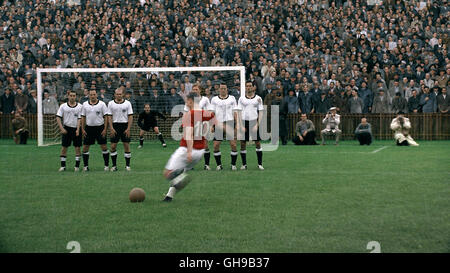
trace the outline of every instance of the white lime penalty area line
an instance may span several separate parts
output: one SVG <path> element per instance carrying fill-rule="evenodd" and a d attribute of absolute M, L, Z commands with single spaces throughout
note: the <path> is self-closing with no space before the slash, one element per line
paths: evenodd
<path fill-rule="evenodd" d="M 375 153 L 376 153 L 384 149 L 388 148 L 388 146 L 384 146 L 382 147 L 377 149 L 371 152 L 372 154 Z"/>

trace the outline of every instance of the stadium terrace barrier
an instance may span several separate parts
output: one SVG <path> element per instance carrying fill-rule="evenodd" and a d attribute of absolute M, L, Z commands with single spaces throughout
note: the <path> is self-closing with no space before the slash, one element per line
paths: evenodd
<path fill-rule="evenodd" d="M 419 140 L 450 140 L 450 114 L 442 114 L 438 113 L 428 114 L 420 113 L 418 114 L 407 114 L 406 116 L 410 119 L 412 127 L 410 132 L 413 138 Z M 393 139 L 393 134 L 390 125 L 392 119 L 397 115 L 393 114 L 341 114 L 341 122 L 339 127 L 342 131 L 342 135 L 341 139 L 347 140 L 354 139 L 354 130 L 359 123 L 362 117 L 367 117 L 368 121 L 372 126 L 372 131 L 373 135 L 376 140 L 386 140 Z M 0 138 L 12 138 L 12 133 L 11 122 L 15 115 L 8 114 L 0 114 Z M 28 128 L 30 132 L 30 138 L 37 139 L 37 114 L 25 114 L 24 117 L 26 119 Z M 295 125 L 300 119 L 300 114 L 289 114 L 287 118 L 288 128 L 288 139 L 292 139 L 295 133 Z M 159 127 L 165 138 L 169 138 L 171 126 L 178 118 L 168 116 L 166 121 L 159 121 Z M 309 114 L 308 118 L 313 121 L 316 128 L 317 138 L 320 139 L 320 132 L 324 127 L 322 123 L 325 114 Z M 139 133 L 137 122 L 138 115 L 135 115 L 131 134 L 133 140 L 137 140 Z M 150 133 L 145 135 L 145 139 L 157 139 L 156 134 Z M 45 118 L 54 119 L 56 115 L 45 115 Z"/>

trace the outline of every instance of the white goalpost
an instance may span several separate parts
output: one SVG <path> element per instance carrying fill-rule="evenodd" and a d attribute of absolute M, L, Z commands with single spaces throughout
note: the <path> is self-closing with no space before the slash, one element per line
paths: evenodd
<path fill-rule="evenodd" d="M 128 82 L 138 82 L 141 78 L 149 88 L 144 91 L 151 93 L 153 88 L 149 83 L 155 78 L 163 77 L 164 81 L 160 83 L 164 86 L 164 82 L 171 87 L 174 82 L 178 82 L 179 85 L 184 85 L 184 81 L 186 77 L 189 79 L 190 83 L 200 83 L 202 87 L 206 87 L 210 90 L 209 86 L 218 81 L 225 82 L 229 87 L 229 89 L 237 89 L 240 96 L 245 95 L 245 66 L 212 66 L 208 67 L 171 67 L 149 68 L 37 68 L 37 93 L 38 101 L 37 105 L 38 131 L 38 146 L 45 146 L 60 143 L 60 135 L 55 113 L 44 113 L 43 93 L 46 92 L 58 97 L 59 103 L 67 90 L 72 90 L 76 86 L 78 92 L 83 92 L 84 83 L 87 85 L 87 91 L 94 87 L 99 96 L 105 81 L 106 83 L 114 74 L 118 78 L 111 82 L 116 86 L 121 86 Z M 102 81 L 102 85 L 96 85 L 87 81 L 96 77 Z M 137 87 L 132 84 L 131 89 L 134 90 L 133 96 L 140 91 L 143 87 L 139 86 Z M 172 73 L 172 78 L 167 77 Z M 79 95 L 77 99 L 79 100 L 82 95 Z M 83 83 L 79 83 L 79 77 Z"/>

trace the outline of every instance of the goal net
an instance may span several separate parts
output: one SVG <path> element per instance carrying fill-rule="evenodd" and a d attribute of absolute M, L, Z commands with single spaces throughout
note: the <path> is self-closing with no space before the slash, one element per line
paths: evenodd
<path fill-rule="evenodd" d="M 202 94 L 210 99 L 218 94 L 219 84 L 227 84 L 229 94 L 233 95 L 238 99 L 241 95 L 245 95 L 245 67 L 241 66 L 227 67 L 215 66 L 217 67 L 184 67 L 160 68 L 37 68 L 38 117 L 38 147 L 60 143 L 61 135 L 56 119 L 56 112 L 61 104 L 67 102 L 68 91 L 72 90 L 77 93 L 77 102 L 82 103 L 89 100 L 88 94 L 90 90 L 96 90 L 98 98 L 106 103 L 113 99 L 113 94 L 117 88 L 122 88 L 125 99 L 130 100 L 133 107 L 134 119 L 131 134 L 132 140 L 138 140 L 139 128 L 137 124 L 138 114 L 142 112 L 145 104 L 150 104 L 152 110 L 157 110 L 165 116 L 166 120 L 159 119 L 158 124 L 161 132 L 169 138 L 173 124 L 177 119 L 177 110 L 183 111 L 185 98 L 195 84 L 199 85 Z M 144 138 L 151 139 L 156 138 L 155 134 L 147 133 Z"/>

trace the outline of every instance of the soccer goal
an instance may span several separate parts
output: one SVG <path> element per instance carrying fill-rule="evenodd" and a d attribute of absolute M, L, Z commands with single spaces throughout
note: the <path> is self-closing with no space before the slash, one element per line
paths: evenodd
<path fill-rule="evenodd" d="M 82 103 L 89 100 L 89 90 L 96 90 L 98 98 L 106 103 L 113 99 L 113 94 L 117 88 L 122 87 L 125 96 L 132 104 L 135 115 L 135 121 L 132 127 L 132 139 L 136 139 L 139 131 L 137 124 L 137 114 L 142 111 L 146 102 L 151 105 L 152 110 L 156 110 L 170 117 L 172 111 L 176 105 L 180 106 L 184 105 L 184 98 L 192 90 L 192 86 L 196 84 L 200 86 L 201 94 L 210 98 L 218 94 L 219 84 L 227 84 L 229 94 L 238 97 L 245 95 L 245 66 L 214 66 L 209 67 L 178 67 L 156 68 L 37 68 L 38 123 L 38 147 L 60 143 L 60 132 L 56 120 L 56 112 L 60 104 L 67 102 L 67 96 L 69 89 L 77 92 L 77 102 Z M 162 126 L 171 126 L 170 119 Z"/>

